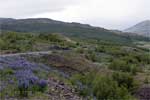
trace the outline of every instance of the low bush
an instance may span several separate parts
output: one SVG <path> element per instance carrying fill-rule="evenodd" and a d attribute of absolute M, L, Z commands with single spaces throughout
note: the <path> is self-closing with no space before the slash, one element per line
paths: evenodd
<path fill-rule="evenodd" d="M 116 60 L 113 60 L 109 66 L 110 69 L 124 72 L 132 72 L 130 73 L 135 74 L 140 71 L 141 71 L 139 67 L 133 64 L 128 64 L 126 61 L 118 59 L 114 59 Z"/>
<path fill-rule="evenodd" d="M 96 97 L 98 100 L 111 99 L 122 99 L 127 100 L 132 98 L 133 100 L 133 98 L 128 91 L 128 89 L 122 85 L 119 86 L 117 81 L 113 80 L 114 79 L 109 76 L 107 76 L 94 73 L 96 72 L 92 72 L 85 75 L 86 76 L 81 75 L 77 75 L 72 78 L 72 82 L 74 86 L 75 85 L 78 91 L 80 91 L 80 94 L 83 96 L 90 96 L 88 97 L 92 98 Z"/>
<path fill-rule="evenodd" d="M 122 86 L 128 89 L 129 92 L 134 92 L 135 89 L 137 89 L 138 85 L 137 81 L 136 83 L 132 75 L 128 73 L 120 72 L 114 72 L 112 75 L 113 80 L 115 80 L 121 88 L 121 86 Z"/>

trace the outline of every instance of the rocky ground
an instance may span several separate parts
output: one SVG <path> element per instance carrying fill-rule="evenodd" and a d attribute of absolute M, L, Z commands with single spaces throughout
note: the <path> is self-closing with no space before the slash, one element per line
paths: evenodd
<path fill-rule="evenodd" d="M 48 82 L 49 91 L 49 95 L 51 96 L 53 100 L 83 100 L 83 98 L 79 97 L 73 88 L 70 87 L 63 82 L 59 80 L 52 78 L 54 77 L 49 77 Z"/>
<path fill-rule="evenodd" d="M 141 100 L 150 100 L 150 85 L 146 85 L 142 87 L 137 91 L 136 96 Z"/>

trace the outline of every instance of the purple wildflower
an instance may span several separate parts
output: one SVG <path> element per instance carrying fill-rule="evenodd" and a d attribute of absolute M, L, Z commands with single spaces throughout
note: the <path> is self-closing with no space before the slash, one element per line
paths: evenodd
<path fill-rule="evenodd" d="M 45 88 L 47 85 L 48 84 L 46 80 L 41 79 L 38 83 L 38 84 L 41 88 Z"/>

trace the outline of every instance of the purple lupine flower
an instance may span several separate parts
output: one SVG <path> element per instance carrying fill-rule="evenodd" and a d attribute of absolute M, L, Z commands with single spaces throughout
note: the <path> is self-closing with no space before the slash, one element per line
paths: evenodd
<path fill-rule="evenodd" d="M 35 76 L 31 70 L 20 70 L 16 71 L 15 75 L 18 80 L 23 79 L 24 79 L 28 80 L 30 84 L 36 84 L 38 81 L 39 80 L 37 76 Z"/>
<path fill-rule="evenodd" d="M 37 84 L 37 83 L 39 79 L 39 78 L 35 76 L 30 78 L 29 79 L 30 84 L 34 84 L 32 85 L 36 84 Z"/>
<path fill-rule="evenodd" d="M 46 72 L 50 71 L 51 70 L 50 67 L 47 66 L 43 64 L 34 63 L 27 60 L 23 57 L 1 57 L 0 60 L 0 65 L 5 67 L 6 68 L 10 68 L 15 70 L 22 69 L 28 69 L 33 71 L 38 70 L 42 70 Z"/>
<path fill-rule="evenodd" d="M 21 89 L 28 89 L 29 87 L 29 81 L 25 79 L 22 79 L 18 81 L 18 88 Z"/>
<path fill-rule="evenodd" d="M 0 63 L 0 70 L 3 70 L 4 68 Z"/>
<path fill-rule="evenodd" d="M 38 82 L 38 84 L 41 88 L 45 88 L 47 85 L 48 84 L 46 80 L 42 79 Z"/>
<path fill-rule="evenodd" d="M 18 80 L 18 87 L 22 92 L 22 88 L 25 92 L 25 90 L 33 86 L 34 85 L 38 85 L 41 91 L 43 91 L 48 84 L 46 80 L 41 79 L 41 81 L 34 73 L 35 71 L 39 71 L 41 72 L 48 73 L 50 71 L 54 71 L 58 69 L 53 70 L 55 69 L 53 68 L 40 63 L 36 63 L 29 61 L 24 57 L 14 56 L 16 57 L 1 57 L 0 60 L 0 68 L 8 68 L 13 69 L 15 73 L 14 74 L 13 76 Z M 11 84 L 11 81 L 10 82 Z"/>

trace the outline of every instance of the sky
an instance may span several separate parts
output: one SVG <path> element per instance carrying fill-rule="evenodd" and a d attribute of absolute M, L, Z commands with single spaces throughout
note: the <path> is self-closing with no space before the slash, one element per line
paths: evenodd
<path fill-rule="evenodd" d="M 49 18 L 62 21 L 69 22 L 78 22 L 95 26 L 103 27 L 109 29 L 117 29 L 122 30 L 127 28 L 139 22 L 146 20 L 150 20 L 150 0 L 0 0 L 0 17 L 13 18 L 18 18 L 16 19 L 25 18 Z"/>

